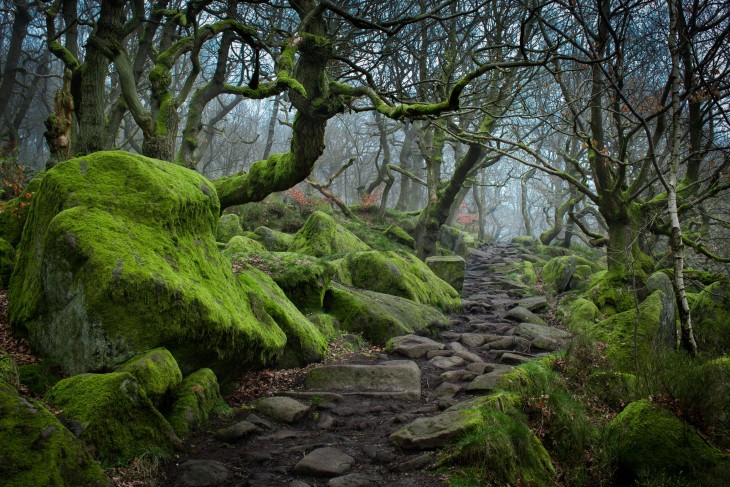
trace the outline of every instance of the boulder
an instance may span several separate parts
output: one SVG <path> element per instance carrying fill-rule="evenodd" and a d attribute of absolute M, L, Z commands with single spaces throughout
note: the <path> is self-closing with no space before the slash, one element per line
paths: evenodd
<path fill-rule="evenodd" d="M 535 323 L 533 324 L 545 325 L 546 323 L 543 319 L 527 309 L 519 306 L 511 309 L 506 313 L 505 318 L 512 319 L 520 322 Z"/>
<path fill-rule="evenodd" d="M 124 371 L 105 374 L 81 374 L 61 380 L 46 394 L 45 401 L 62 411 L 62 416 L 75 434 L 84 442 L 97 459 L 112 464 L 127 462 L 151 449 L 170 453 L 179 443 L 178 438 L 170 425 L 154 406 L 138 383 L 134 376 Z"/>
<path fill-rule="evenodd" d="M 219 461 L 203 459 L 190 459 L 179 465 L 175 487 L 208 487 L 224 485 L 228 482 L 232 475 L 226 465 Z"/>
<path fill-rule="evenodd" d="M 158 407 L 168 400 L 182 380 L 182 374 L 174 358 L 165 348 L 156 348 L 131 359 L 119 367 L 115 372 L 127 372 L 135 377 L 149 399 Z"/>
<path fill-rule="evenodd" d="M 216 231 L 216 241 L 226 244 L 234 237 L 243 235 L 243 230 L 238 215 L 231 213 L 220 215 Z"/>
<path fill-rule="evenodd" d="M 705 288 L 697 297 L 691 309 L 694 331 L 699 351 L 715 356 L 730 354 L 730 315 L 730 281 L 719 281 Z"/>
<path fill-rule="evenodd" d="M 175 397 L 166 418 L 180 439 L 186 437 L 192 429 L 202 426 L 208 419 L 211 413 L 222 401 L 219 386 L 214 372 L 209 369 L 201 369 L 184 378 L 175 391 Z"/>
<path fill-rule="evenodd" d="M 214 234 L 218 223 L 219 205 L 213 185 L 195 172 L 176 165 L 118 151 L 97 153 L 60 163 L 45 174 L 33 203 L 19 251 L 18 265 L 11 280 L 9 315 L 12 328 L 27 333 L 32 347 L 62 365 L 68 373 L 107 370 L 144 351 L 163 345 L 171 351 L 184 373 L 206 366 L 229 372 L 267 363 L 279 355 L 288 338 L 252 296 L 262 296 L 262 291 L 235 278 L 228 262 L 217 249 Z"/>
<path fill-rule="evenodd" d="M 317 210 L 310 216 L 305 224 L 294 236 L 288 250 L 319 257 L 343 254 L 370 250 L 370 247 L 341 225 L 336 222 L 333 217 Z"/>
<path fill-rule="evenodd" d="M 289 397 L 281 396 L 272 396 L 258 399 L 252 402 L 251 406 L 258 412 L 277 421 L 288 423 L 293 423 L 301 418 L 309 412 L 310 408 L 296 400 Z"/>
<path fill-rule="evenodd" d="M 442 225 L 439 230 L 438 241 L 443 247 L 456 254 L 465 257 L 468 255 L 468 248 L 475 247 L 477 244 L 475 238 L 469 233 L 447 225 Z"/>
<path fill-rule="evenodd" d="M 398 336 L 389 342 L 389 352 L 402 355 L 408 358 L 418 358 L 424 356 L 428 352 L 432 350 L 442 350 L 445 346 L 443 343 L 437 342 L 426 337 L 411 334 Z"/>
<path fill-rule="evenodd" d="M 338 449 L 330 447 L 322 447 L 314 450 L 302 458 L 294 467 L 294 472 L 298 474 L 305 474 L 309 475 L 331 477 L 340 475 L 349 470 L 355 463 L 355 459 Z"/>
<path fill-rule="evenodd" d="M 413 333 L 424 328 L 431 326 L 443 327 L 448 325 L 450 319 L 436 308 L 393 295 L 345 287 L 333 282 L 325 294 L 324 303 L 324 310 L 338 320 L 342 328 L 352 333 L 361 333 L 364 338 L 373 343 L 383 345 L 392 337 Z"/>
<path fill-rule="evenodd" d="M 441 279 L 422 261 L 412 254 L 389 251 L 387 252 L 369 251 L 349 254 L 336 263 L 336 269 L 335 278 L 346 285 L 410 299 L 418 303 L 434 306 L 446 312 L 460 308 L 461 304 L 458 292 L 446 282 Z"/>
<path fill-rule="evenodd" d="M 391 224 L 387 229 L 383 231 L 385 236 L 392 240 L 408 247 L 413 248 L 415 244 L 414 238 L 399 226 L 395 224 Z"/>
<path fill-rule="evenodd" d="M 24 226 L 30 211 L 35 196 L 40 186 L 43 172 L 29 181 L 27 185 L 20 195 L 8 201 L 4 202 L 0 206 L 0 237 L 8 242 L 11 246 L 15 247 L 20 243 Z"/>
<path fill-rule="evenodd" d="M 426 259 L 426 264 L 434 273 L 437 276 L 449 284 L 457 291 L 461 291 L 464 282 L 466 267 L 466 262 L 463 257 L 456 255 L 454 256 L 431 256 Z"/>
<path fill-rule="evenodd" d="M 276 230 L 270 229 L 268 227 L 260 226 L 255 229 L 254 232 L 259 237 L 259 241 L 263 244 L 266 249 L 270 251 L 287 251 L 291 245 L 293 240 L 293 235 Z"/>
<path fill-rule="evenodd" d="M 692 428 L 669 411 L 643 399 L 630 404 L 617 416 L 609 424 L 606 431 L 606 442 L 616 456 L 618 467 L 618 481 L 623 485 L 632 485 L 637 481 L 669 475 L 685 482 L 695 481 L 705 476 L 705 482 L 709 480 L 706 476 L 712 476 L 712 470 L 723 464 L 727 467 L 728 459 L 710 445 Z M 719 485 L 728 479 L 724 477 L 701 485 Z"/>
<path fill-rule="evenodd" d="M 105 475 L 101 467 L 86 450 L 82 442 L 78 439 L 50 412 L 39 402 L 31 398 L 22 396 L 10 384 L 0 381 L 0 459 L 0 477 L 2 485 L 9 487 L 48 486 L 76 486 L 105 487 L 114 485 Z"/>
<path fill-rule="evenodd" d="M 245 236 L 238 235 L 231 238 L 225 246 L 222 254 L 232 260 L 237 256 L 254 252 L 266 252 L 266 247 L 261 242 Z"/>
<path fill-rule="evenodd" d="M 562 324 L 570 330 L 574 332 L 579 332 L 593 327 L 600 314 L 599 310 L 593 302 L 587 299 L 581 298 L 576 299 L 570 299 L 567 305 L 567 310 L 561 303 L 561 309 L 559 309 L 559 315 L 562 311 L 563 316 L 562 320 Z"/>
<path fill-rule="evenodd" d="M 348 394 L 359 394 L 402 399 L 407 400 L 420 400 L 421 394 L 421 375 L 419 367 L 412 361 L 390 361 L 377 365 L 336 365 L 320 367 L 307 371 L 306 384 L 308 390 L 334 392 Z"/>
<path fill-rule="evenodd" d="M 660 317 L 659 329 L 655 337 L 655 346 L 667 349 L 672 349 L 676 346 L 677 338 L 677 314 L 676 297 L 671 279 L 664 272 L 656 272 L 647 279 L 646 290 L 650 294 L 656 291 L 661 291 L 662 309 Z"/>
<path fill-rule="evenodd" d="M 544 265 L 542 272 L 542 279 L 547 289 L 554 293 L 561 293 L 571 289 L 576 289 L 586 286 L 587 279 L 590 274 L 600 269 L 597 265 L 584 258 L 572 255 L 554 257 Z M 580 271 L 577 267 L 581 267 Z"/>

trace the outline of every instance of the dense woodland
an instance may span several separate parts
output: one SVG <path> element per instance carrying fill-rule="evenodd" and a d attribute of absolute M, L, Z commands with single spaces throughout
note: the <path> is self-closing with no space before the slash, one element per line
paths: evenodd
<path fill-rule="evenodd" d="M 161 346 L 184 381 L 199 370 L 212 370 L 212 381 L 232 392 L 241 373 L 266 367 L 292 368 L 323 360 L 337 337 L 350 332 L 379 347 L 418 328 L 394 320 L 387 333 L 366 328 L 347 313 L 360 290 L 400 296 L 441 315 L 458 312 L 461 282 L 437 271 L 440 257 L 479 255 L 466 249 L 511 243 L 525 251 L 507 276 L 531 294 L 548 296 L 547 322 L 575 335 L 544 369 L 526 367 L 522 381 L 532 399 L 545 396 L 544 404 L 525 399 L 523 412 L 559 470 L 544 475 L 520 462 L 503 471 L 488 462 L 490 447 L 461 442 L 439 466 L 469 473 L 450 476 L 453 485 L 713 485 L 730 471 L 730 361 L 730 246 L 730 4 L 711 0 L 409 0 L 388 2 L 335 0 L 13 0 L 0 0 L 0 174 L 2 181 L 0 268 L 8 313 L 0 354 L 6 364 L 0 383 L 62 411 L 64 387 L 32 389 L 22 379 L 22 367 L 50 363 L 67 382 L 90 372 L 102 376 L 134 370 L 129 359 Z M 703 457 L 683 466 L 628 460 L 610 433 L 615 416 L 646 400 L 691 430 L 712 453 L 688 443 L 666 449 L 668 457 Z M 191 425 L 180 426 L 170 391 L 153 401 L 182 440 Z M 128 464 L 150 445 L 113 456 L 97 445 L 90 453 L 105 467 Z M 76 485 L 62 477 L 37 481 L 37 485 Z M 387 269 L 398 268 L 398 282 L 385 284 Z M 660 447 L 633 445 L 645 457 Z M 86 471 L 88 486 L 102 478 Z M 12 432 L 0 416 L 0 433 Z"/>

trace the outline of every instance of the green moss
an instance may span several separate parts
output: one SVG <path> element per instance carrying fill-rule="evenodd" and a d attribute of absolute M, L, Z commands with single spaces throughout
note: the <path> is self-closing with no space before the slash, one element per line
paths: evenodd
<path fill-rule="evenodd" d="M 213 236 L 218 220 L 219 206 L 212 185 L 197 173 L 172 164 L 122 152 L 102 152 L 61 163 L 45 174 L 31 210 L 21 244 L 19 261 L 11 282 L 9 314 L 12 327 L 27 332 L 32 345 L 72 373 L 110 368 L 138 353 L 163 345 L 173 353 L 184 372 L 197 369 L 202 364 L 229 371 L 267 362 L 278 355 L 287 340 L 284 333 L 270 320 L 261 321 L 246 298 L 251 291 L 233 276 L 229 263 L 219 254 Z"/>
<path fill-rule="evenodd" d="M 351 252 L 365 251 L 371 249 L 366 244 L 338 223 L 332 217 L 321 212 L 315 212 L 309 218 L 303 227 L 297 232 L 288 250 L 318 257 L 343 254 Z"/>
<path fill-rule="evenodd" d="M 0 205 L 0 237 L 6 240 L 13 246 L 17 246 L 21 239 L 23 229 L 35 196 L 41 184 L 42 174 L 33 178 L 19 196 Z"/>
<path fill-rule="evenodd" d="M 63 417 L 79 432 L 78 436 L 87 446 L 97 459 L 107 464 L 125 463 L 151 449 L 156 449 L 170 453 L 179 441 L 170 425 L 152 404 L 133 376 L 125 371 L 106 374 L 82 374 L 62 380 L 49 390 L 45 397 L 46 401 L 62 411 Z"/>
<path fill-rule="evenodd" d="M 327 348 L 327 342 L 317 327 L 306 318 L 287 297 L 281 289 L 269 276 L 255 268 L 249 268 L 239 274 L 239 279 L 252 289 L 261 290 L 248 294 L 255 311 L 263 318 L 270 317 L 275 323 L 286 335 L 287 341 L 284 350 L 275 363 L 279 367 L 286 368 L 297 367 L 322 360 Z"/>
<path fill-rule="evenodd" d="M 233 237 L 241 235 L 243 232 L 238 216 L 231 213 L 226 213 L 219 218 L 216 234 L 216 240 L 223 243 L 229 242 Z"/>
<path fill-rule="evenodd" d="M 691 308 L 695 338 L 700 352 L 713 356 L 717 356 L 730 354 L 730 315 L 730 281 L 719 281 L 705 288 L 697 297 Z"/>
<path fill-rule="evenodd" d="M 193 429 L 198 428 L 207 422 L 211 414 L 222 400 L 217 379 L 214 372 L 209 369 L 203 368 L 185 377 L 175 392 L 175 398 L 167 418 L 178 437 L 185 438 Z"/>
<path fill-rule="evenodd" d="M 370 251 L 364 252 L 350 253 L 337 264 L 335 278 L 346 285 L 407 298 L 422 304 L 434 306 L 444 311 L 458 310 L 462 303 L 455 289 L 434 274 L 432 270 L 422 261 L 413 255 L 405 253 Z"/>
<path fill-rule="evenodd" d="M 442 246 L 454 253 L 463 257 L 466 257 L 468 248 L 477 246 L 475 238 L 469 233 L 447 225 L 443 225 L 440 227 L 438 239 Z"/>
<path fill-rule="evenodd" d="M 19 373 L 18 368 L 15 362 L 11 356 L 4 354 L 0 351 L 0 382 L 3 382 L 14 385 L 17 385 L 19 381 Z"/>
<path fill-rule="evenodd" d="M 618 480 L 626 485 L 636 480 L 649 478 L 663 473 L 682 477 L 687 481 L 697 480 L 719 465 L 728 461 L 720 452 L 706 443 L 694 430 L 668 411 L 652 404 L 645 400 L 630 403 L 610 424 L 606 431 L 606 442 L 614 451 L 618 465 Z"/>
<path fill-rule="evenodd" d="M 465 276 L 466 266 L 465 260 L 460 256 L 431 256 L 426 259 L 426 263 L 436 276 L 446 282 L 456 290 L 459 291 L 462 289 Z"/>
<path fill-rule="evenodd" d="M 0 238 L 0 288 L 6 288 L 8 284 L 15 265 L 15 252 L 12 246 L 4 239 Z"/>
<path fill-rule="evenodd" d="M 384 345 L 391 337 L 412 333 L 434 324 L 444 327 L 448 322 L 448 318 L 435 308 L 395 296 L 368 291 L 347 288 L 336 283 L 332 283 L 325 296 L 324 305 L 324 310 L 338 320 L 344 330 L 354 333 L 359 333 L 372 343 Z"/>
<path fill-rule="evenodd" d="M 633 283 L 631 279 L 605 271 L 600 271 L 593 275 L 589 284 L 588 289 L 583 295 L 583 297 L 592 301 L 603 315 L 609 316 L 626 311 L 635 307 L 635 294 L 632 287 Z M 643 282 L 639 280 L 636 286 L 643 287 Z"/>
<path fill-rule="evenodd" d="M 306 315 L 309 320 L 317 327 L 322 335 L 328 340 L 333 339 L 338 333 L 338 331 L 341 327 L 339 321 L 333 316 L 327 313 L 321 312 L 314 312 Z"/>
<path fill-rule="evenodd" d="M 598 265 L 586 259 L 576 256 L 570 255 L 566 256 L 555 257 L 546 263 L 542 270 L 542 279 L 546 287 L 550 292 L 559 293 L 572 289 L 576 289 L 583 286 L 588 277 L 591 273 L 600 269 Z"/>
<path fill-rule="evenodd" d="M 520 271 L 519 281 L 523 283 L 528 285 L 533 286 L 537 284 L 537 274 L 534 266 L 532 262 L 528 261 L 523 261 L 516 264 L 516 268 Z"/>
<path fill-rule="evenodd" d="M 81 442 L 67 429 L 39 402 L 28 397 L 21 396 L 12 386 L 0 381 L 0 459 L 0 478 L 5 487 L 50 486 L 107 486 L 112 485 L 100 466 L 88 453 Z"/>
<path fill-rule="evenodd" d="M 233 236 L 225 246 L 222 254 L 230 259 L 234 259 L 235 256 L 251 252 L 265 252 L 266 250 L 264 245 L 256 240 L 245 236 Z"/>
<path fill-rule="evenodd" d="M 383 231 L 384 235 L 393 240 L 397 242 L 407 246 L 413 248 L 415 244 L 415 239 L 404 230 L 396 224 L 391 224 L 387 229 Z"/>
<path fill-rule="evenodd" d="M 535 247 L 537 244 L 537 240 L 530 236 L 517 236 L 512 239 L 511 243 L 514 245 L 517 245 L 525 247 Z"/>
<path fill-rule="evenodd" d="M 285 252 L 251 252 L 244 254 L 238 254 L 231 258 L 236 262 L 247 264 L 264 272 L 271 277 L 284 292 L 289 299 L 301 310 L 318 310 L 322 308 L 323 297 L 334 271 L 333 266 L 327 262 L 304 254 Z"/>
<path fill-rule="evenodd" d="M 299 210 L 294 204 L 288 204 L 283 202 L 279 193 L 268 196 L 264 201 L 248 203 L 244 205 L 236 206 L 229 209 L 229 211 L 239 214 L 241 223 L 244 229 L 252 231 L 262 226 L 274 230 L 290 233 L 294 233 L 302 227 L 304 222 Z"/>
<path fill-rule="evenodd" d="M 134 376 L 139 384 L 145 392 L 147 397 L 158 407 L 165 402 L 182 380 L 182 374 L 173 356 L 165 348 L 157 348 L 135 357 L 120 366 L 115 372 L 127 372 Z"/>
<path fill-rule="evenodd" d="M 261 242 L 267 250 L 280 252 L 287 251 L 292 244 L 294 236 L 264 227 L 256 227 L 255 232 Z"/>
<path fill-rule="evenodd" d="M 18 378 L 20 382 L 33 392 L 40 395 L 44 395 L 51 387 L 61 380 L 60 367 L 46 362 L 23 365 L 18 367 Z"/>
<path fill-rule="evenodd" d="M 561 304 L 561 309 L 558 313 L 563 315 L 561 321 L 564 326 L 573 332 L 580 332 L 591 329 L 600 315 L 599 310 L 592 301 L 582 298 L 570 299 L 567 305 Z"/>

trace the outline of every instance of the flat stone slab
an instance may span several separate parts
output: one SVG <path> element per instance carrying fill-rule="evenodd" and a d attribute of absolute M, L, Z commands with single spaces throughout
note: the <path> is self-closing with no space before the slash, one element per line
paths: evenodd
<path fill-rule="evenodd" d="M 504 353 L 501 357 L 500 361 L 504 364 L 511 364 L 518 365 L 526 363 L 533 360 L 529 357 L 511 353 Z"/>
<path fill-rule="evenodd" d="M 463 435 L 468 428 L 464 413 L 460 411 L 448 411 L 436 416 L 430 417 L 422 417 L 417 419 L 390 435 L 388 441 L 402 448 L 423 450 L 442 447 Z"/>
<path fill-rule="evenodd" d="M 330 479 L 327 485 L 329 487 L 367 487 L 381 485 L 383 478 L 382 476 L 376 474 L 358 473 L 354 473 L 343 476 L 337 477 Z"/>
<path fill-rule="evenodd" d="M 316 368 L 307 372 L 306 385 L 311 392 L 320 391 L 336 392 L 347 395 L 365 395 L 394 398 L 406 400 L 420 400 L 421 392 L 421 371 L 414 361 L 402 360 L 404 361 L 390 361 L 377 365 L 335 365 Z"/>
<path fill-rule="evenodd" d="M 409 358 L 418 358 L 424 356 L 428 352 L 434 350 L 440 350 L 446 347 L 442 344 L 426 337 L 411 334 L 395 337 L 392 341 L 392 352 L 399 354 Z"/>
<path fill-rule="evenodd" d="M 491 391 L 498 388 L 503 376 L 511 371 L 512 367 L 496 366 L 491 372 L 478 376 L 471 381 L 466 387 L 466 391 Z"/>
<path fill-rule="evenodd" d="M 465 360 L 465 361 L 474 363 L 475 362 L 484 362 L 483 358 L 476 354 L 465 350 L 463 351 L 458 351 L 455 355 Z"/>
<path fill-rule="evenodd" d="M 198 460 L 192 459 L 185 462 L 178 467 L 179 471 L 175 484 L 176 487 L 203 487 L 220 485 L 229 480 L 231 476 L 231 474 L 227 467 L 222 463 L 214 460 Z"/>
<path fill-rule="evenodd" d="M 514 334 L 526 337 L 533 339 L 541 337 L 553 340 L 565 340 L 573 336 L 568 332 L 558 328 L 532 323 L 520 323 L 514 330 Z"/>
<path fill-rule="evenodd" d="M 283 396 L 274 396 L 272 397 L 260 398 L 251 403 L 255 410 L 260 413 L 277 421 L 288 423 L 293 423 L 305 415 L 309 411 L 309 407 L 291 398 Z"/>
<path fill-rule="evenodd" d="M 524 298 L 518 301 L 517 305 L 529 310 L 530 311 L 538 311 L 542 309 L 547 308 L 548 304 L 546 296 L 534 296 L 530 297 Z"/>
<path fill-rule="evenodd" d="M 330 477 L 338 476 L 349 470 L 355 464 L 355 459 L 338 449 L 330 447 L 326 447 L 316 449 L 304 457 L 294 466 L 294 473 Z"/>
<path fill-rule="evenodd" d="M 220 441 L 227 442 L 235 442 L 254 432 L 259 431 L 259 427 L 248 421 L 241 421 L 229 427 L 217 431 L 213 436 Z"/>
<path fill-rule="evenodd" d="M 486 341 L 487 337 L 483 334 L 475 333 L 462 333 L 460 339 L 462 344 L 468 347 L 475 347 L 483 345 Z"/>
<path fill-rule="evenodd" d="M 523 307 L 519 306 L 513 308 L 506 313 L 505 317 L 516 321 L 523 322 L 538 324 L 542 325 L 546 325 L 546 323 L 543 319 L 536 315 L 531 311 Z"/>
<path fill-rule="evenodd" d="M 436 357 L 430 360 L 429 363 L 440 369 L 448 369 L 456 367 L 462 366 L 465 362 L 463 358 L 456 356 L 451 356 L 449 357 Z"/>

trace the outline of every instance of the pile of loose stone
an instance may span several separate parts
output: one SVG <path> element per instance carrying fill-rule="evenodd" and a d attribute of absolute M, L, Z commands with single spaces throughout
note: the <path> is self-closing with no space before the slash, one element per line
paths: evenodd
<path fill-rule="evenodd" d="M 470 251 L 463 290 L 463 312 L 452 318 L 449 328 L 433 338 L 414 335 L 395 337 L 388 353 L 373 357 L 357 356 L 344 363 L 319 367 L 309 371 L 304 391 L 277 391 L 275 396 L 258 399 L 212 435 L 201 434 L 188 441 L 188 451 L 168 466 L 166 484 L 180 487 L 230 485 L 306 487 L 325 485 L 335 487 L 390 485 L 424 487 L 446 485 L 436 472 L 426 470 L 437 460 L 435 450 L 449 444 L 463 432 L 464 425 L 459 419 L 461 411 L 471 406 L 478 397 L 496 388 L 502 376 L 515 366 L 560 348 L 570 336 L 567 332 L 548 326 L 537 313 L 548 309 L 547 300 L 541 296 L 527 296 L 528 288 L 507 278 L 514 269 L 511 265 L 522 260 L 522 249 L 510 246 L 495 245 Z"/>

